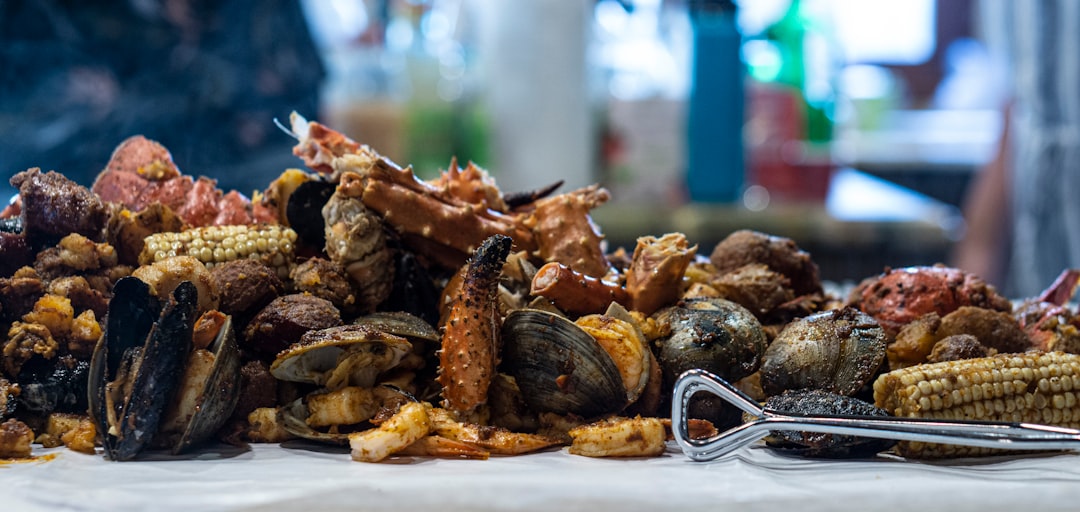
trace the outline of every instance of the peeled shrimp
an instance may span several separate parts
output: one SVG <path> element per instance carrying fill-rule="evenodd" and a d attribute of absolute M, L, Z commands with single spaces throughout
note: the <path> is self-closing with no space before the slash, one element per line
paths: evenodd
<path fill-rule="evenodd" d="M 424 404 L 416 402 L 410 402 L 403 405 L 398 412 L 375 428 L 348 435 L 352 459 L 361 462 L 378 462 L 407 447 L 430 433 L 433 428 Z"/>
<path fill-rule="evenodd" d="M 594 457 L 640 457 L 657 456 L 663 453 L 666 447 L 666 434 L 663 422 L 656 418 L 643 418 L 639 416 L 634 418 L 615 417 L 576 427 L 568 432 L 573 441 L 568 451 L 572 454 Z"/>

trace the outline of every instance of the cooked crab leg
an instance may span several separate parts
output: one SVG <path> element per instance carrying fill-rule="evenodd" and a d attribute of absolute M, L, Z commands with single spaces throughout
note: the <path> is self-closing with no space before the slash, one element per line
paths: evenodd
<path fill-rule="evenodd" d="M 468 265 L 461 289 L 451 306 L 443 332 L 438 381 L 443 387 L 444 406 L 458 413 L 470 413 L 486 402 L 488 388 L 494 375 L 497 360 L 496 349 L 496 338 L 498 331 L 497 289 L 502 267 L 510 251 L 511 238 L 501 235 L 495 235 L 487 239 L 474 254 Z"/>
<path fill-rule="evenodd" d="M 619 284 L 586 275 L 558 262 L 550 262 L 541 267 L 535 274 L 531 283 L 531 294 L 545 297 L 564 312 L 578 315 L 604 312 L 612 302 L 628 305 L 630 298 L 626 290 Z"/>

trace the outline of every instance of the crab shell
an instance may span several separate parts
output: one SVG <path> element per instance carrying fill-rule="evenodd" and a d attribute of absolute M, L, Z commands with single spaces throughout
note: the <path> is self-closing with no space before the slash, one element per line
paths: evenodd
<path fill-rule="evenodd" d="M 894 337 L 902 326 L 924 315 L 932 312 L 943 316 L 963 306 L 974 306 L 1003 311 L 1011 311 L 1011 302 L 997 293 L 996 289 L 975 275 L 955 268 L 940 266 L 920 266 L 897 269 L 891 269 L 863 286 L 857 297 L 857 304 L 860 309 L 877 320 L 890 337 Z"/>

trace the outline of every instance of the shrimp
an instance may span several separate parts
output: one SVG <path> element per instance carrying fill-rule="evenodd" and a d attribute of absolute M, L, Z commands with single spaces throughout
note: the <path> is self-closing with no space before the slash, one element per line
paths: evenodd
<path fill-rule="evenodd" d="M 404 449 L 430 433 L 433 428 L 425 406 L 417 402 L 410 402 L 403 405 L 398 412 L 375 428 L 348 435 L 352 459 L 361 462 L 378 462 Z"/>
<path fill-rule="evenodd" d="M 639 457 L 660 456 L 666 449 L 666 434 L 663 422 L 657 418 L 645 418 L 638 416 L 634 418 L 614 417 L 570 429 L 569 434 L 573 441 L 568 451 L 572 454 L 594 457 Z"/>
<path fill-rule="evenodd" d="M 517 433 L 498 427 L 459 422 L 454 419 L 452 413 L 445 409 L 433 408 L 428 411 L 432 424 L 432 428 L 438 435 L 451 439 L 473 445 L 498 455 L 514 455 L 528 453 L 561 444 L 559 440 L 541 435 L 525 433 Z"/>

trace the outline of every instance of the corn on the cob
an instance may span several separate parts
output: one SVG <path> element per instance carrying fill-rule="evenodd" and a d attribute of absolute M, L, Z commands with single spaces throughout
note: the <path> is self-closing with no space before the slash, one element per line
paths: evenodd
<path fill-rule="evenodd" d="M 190 229 L 180 232 L 166 232 L 149 235 L 144 240 L 144 246 L 139 258 L 140 264 L 145 265 L 173 256 L 186 255 L 195 257 L 211 268 L 216 264 L 243 258 L 257 259 L 276 271 L 279 277 L 287 278 L 294 261 L 294 245 L 298 234 L 287 226 L 269 225 L 258 225 L 210 226 Z"/>
<path fill-rule="evenodd" d="M 1052 352 L 1048 353 L 1030 352 L 1021 354 L 1001 354 L 989 357 L 918 365 L 896 370 L 880 376 L 874 383 L 875 404 L 895 416 L 955 420 L 974 420 L 1036 423 L 1080 429 L 1080 355 Z M 902 456 L 914 458 L 938 458 L 983 455 L 1002 452 L 994 449 L 912 442 L 902 442 L 896 446 Z"/>

